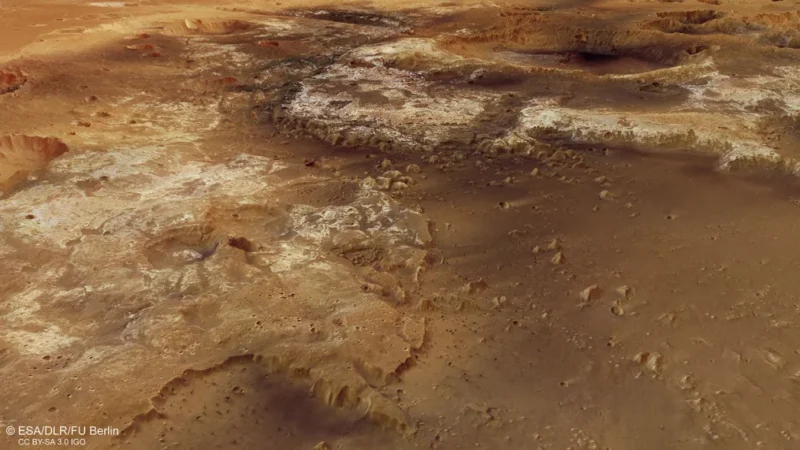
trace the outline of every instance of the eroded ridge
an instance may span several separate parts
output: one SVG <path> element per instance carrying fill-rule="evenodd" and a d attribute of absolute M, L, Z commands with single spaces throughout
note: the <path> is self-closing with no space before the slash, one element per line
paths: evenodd
<path fill-rule="evenodd" d="M 745 61 L 737 61 L 728 49 L 732 43 L 710 37 L 672 37 L 623 25 L 619 29 L 574 27 L 558 29 L 559 14 L 526 12 L 507 16 L 487 30 L 464 30 L 431 38 L 407 38 L 351 49 L 327 66 L 319 67 L 317 74 L 297 80 L 288 91 L 265 105 L 265 117 L 288 131 L 306 133 L 336 145 L 377 147 L 405 151 L 430 151 L 456 147 L 537 155 L 543 145 L 590 146 L 612 148 L 633 148 L 651 151 L 689 151 L 719 155 L 721 168 L 756 165 L 794 172 L 796 164 L 791 146 L 776 144 L 765 130 L 768 123 L 785 123 L 797 114 L 799 102 L 794 93 L 800 80 L 792 65 L 778 63 L 746 77 L 732 75 L 733 67 Z M 717 15 L 701 11 L 687 16 L 687 23 L 713 21 Z M 566 96 L 560 89 L 571 85 L 576 91 Z"/>
<path fill-rule="evenodd" d="M 25 179 L 27 174 L 45 167 L 54 159 L 69 151 L 67 145 L 58 139 L 20 135 L 0 136 L 0 187 L 8 188 Z"/>

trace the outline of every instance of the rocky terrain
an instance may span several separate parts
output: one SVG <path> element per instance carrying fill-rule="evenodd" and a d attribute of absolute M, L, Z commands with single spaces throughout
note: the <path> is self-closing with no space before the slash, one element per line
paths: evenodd
<path fill-rule="evenodd" d="M 749 0 L 485 2 L 360 2 L 334 5 L 311 0 L 87 2 L 58 0 L 2 1 L 0 54 L 0 424 L 7 426 L 79 425 L 117 428 L 119 436 L 87 436 L 82 448 L 453 449 L 792 449 L 800 446 L 800 340 L 795 229 L 799 192 L 800 6 L 794 1 Z M 2 448 L 20 448 L 19 436 L 1 433 Z"/>

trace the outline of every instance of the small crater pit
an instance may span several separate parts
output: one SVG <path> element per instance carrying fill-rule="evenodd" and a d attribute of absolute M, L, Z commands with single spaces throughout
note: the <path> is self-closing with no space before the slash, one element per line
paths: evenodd
<path fill-rule="evenodd" d="M 0 94 L 3 94 L 15 91 L 21 88 L 27 81 L 27 77 L 21 72 L 7 71 L 0 70 Z"/>
<path fill-rule="evenodd" d="M 233 237 L 228 240 L 228 244 L 232 247 L 236 248 L 245 252 L 248 253 L 256 251 L 258 249 L 256 245 L 245 237 Z"/>
<path fill-rule="evenodd" d="M 192 264 L 206 260 L 216 252 L 220 242 L 214 232 L 213 228 L 198 226 L 194 226 L 172 230 L 163 238 L 147 246 L 145 252 L 147 259 L 155 268 L 160 269 L 172 268 Z"/>
<path fill-rule="evenodd" d="M 211 209 L 209 217 L 212 222 L 217 223 L 222 222 L 226 223 L 226 230 L 229 236 L 235 237 L 247 235 L 254 229 L 259 230 L 258 241 L 265 238 L 272 239 L 281 239 L 289 237 L 293 234 L 291 217 L 285 207 L 258 205 L 237 205 L 233 208 L 219 207 Z"/>

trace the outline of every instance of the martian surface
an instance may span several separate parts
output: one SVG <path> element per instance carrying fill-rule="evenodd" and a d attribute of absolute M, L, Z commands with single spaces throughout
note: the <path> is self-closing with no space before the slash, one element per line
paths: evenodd
<path fill-rule="evenodd" d="M 317 0 L 145 0 L 119 3 L 76 0 L 0 0 L 0 448 L 404 450 L 408 449 L 661 450 L 800 449 L 800 145 L 800 0 L 376 0 L 333 2 Z"/>

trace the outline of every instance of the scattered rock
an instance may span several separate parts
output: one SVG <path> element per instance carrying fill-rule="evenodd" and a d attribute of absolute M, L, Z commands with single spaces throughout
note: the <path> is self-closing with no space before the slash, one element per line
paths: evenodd
<path fill-rule="evenodd" d="M 380 176 L 375 179 L 377 188 L 380 189 L 385 190 L 390 188 L 392 180 L 388 178 Z"/>
<path fill-rule="evenodd" d="M 466 293 L 471 294 L 482 291 L 488 288 L 488 284 L 482 278 L 476 281 L 469 282 L 462 287 L 462 291 Z"/>
<path fill-rule="evenodd" d="M 653 372 L 659 372 L 663 364 L 663 357 L 658 353 L 654 353 L 649 356 L 645 362 L 644 367 Z"/>
<path fill-rule="evenodd" d="M 412 173 L 414 174 L 421 173 L 421 169 L 419 165 L 415 164 L 410 164 L 405 168 L 406 173 Z"/>
<path fill-rule="evenodd" d="M 384 159 L 380 164 L 380 168 L 383 169 L 389 169 L 393 168 L 393 163 L 388 159 Z"/>
<path fill-rule="evenodd" d="M 603 292 L 599 286 L 595 284 L 590 286 L 586 288 L 582 291 L 579 296 L 581 300 L 585 303 L 589 303 L 594 301 L 598 299 L 602 296 Z"/>
<path fill-rule="evenodd" d="M 687 374 L 682 377 L 678 382 L 678 387 L 682 390 L 691 390 L 695 388 L 696 382 L 694 378 L 691 374 Z"/>
<path fill-rule="evenodd" d="M 422 319 L 409 319 L 403 324 L 400 335 L 413 349 L 417 350 L 424 346 L 426 329 L 426 321 L 423 317 Z"/>
<path fill-rule="evenodd" d="M 556 150 L 550 158 L 551 160 L 556 161 L 562 161 L 566 160 L 567 156 L 565 152 L 561 150 Z"/>
<path fill-rule="evenodd" d="M 565 258 L 562 252 L 557 252 L 553 257 L 551 260 L 551 264 L 559 265 L 565 262 Z"/>
<path fill-rule="evenodd" d="M 488 70 L 484 69 L 478 69 L 476 70 L 470 74 L 469 79 L 472 82 L 482 79 L 486 76 Z"/>
<path fill-rule="evenodd" d="M 533 255 L 534 254 L 538 254 L 542 252 L 542 250 L 539 246 L 535 246 L 532 250 Z"/>
<path fill-rule="evenodd" d="M 394 182 L 391 186 L 392 191 L 398 191 L 405 190 L 409 189 L 409 185 L 403 182 L 399 181 L 396 182 Z"/>
<path fill-rule="evenodd" d="M 378 181 L 371 177 L 365 177 L 361 182 L 361 184 L 364 188 L 369 189 L 377 189 L 378 187 Z"/>
<path fill-rule="evenodd" d="M 507 202 L 503 201 L 499 203 L 498 202 L 498 207 L 502 209 L 508 209 L 510 208 L 510 204 Z"/>
<path fill-rule="evenodd" d="M 724 358 L 735 363 L 741 363 L 742 359 L 742 355 L 739 353 L 733 350 L 729 349 L 724 349 L 722 353 L 723 358 Z"/>
<path fill-rule="evenodd" d="M 437 307 L 430 298 L 421 298 L 415 307 L 416 311 L 433 311 L 437 309 Z"/>
<path fill-rule="evenodd" d="M 595 183 L 602 184 L 608 181 L 608 178 L 604 176 L 601 176 L 594 179 L 594 181 Z"/>
<path fill-rule="evenodd" d="M 416 183 L 414 179 L 409 176 L 401 176 L 396 179 L 396 181 L 402 182 L 410 186 L 415 184 Z"/>
<path fill-rule="evenodd" d="M 635 362 L 642 365 L 643 367 L 652 372 L 660 372 L 663 365 L 663 358 L 661 354 L 658 353 L 642 352 L 633 357 Z"/>
<path fill-rule="evenodd" d="M 777 352 L 771 349 L 763 349 L 762 354 L 765 361 L 771 366 L 777 370 L 781 370 L 785 367 L 786 363 L 784 356 Z"/>
<path fill-rule="evenodd" d="M 391 180 L 395 180 L 399 178 L 402 174 L 400 171 L 394 170 L 390 170 L 383 173 L 382 176 Z"/>
<path fill-rule="evenodd" d="M 624 285 L 617 288 L 616 292 L 625 299 L 629 299 L 632 295 L 633 294 L 633 290 L 630 286 L 626 285 Z"/>
<path fill-rule="evenodd" d="M 674 323 L 676 317 L 675 314 L 671 313 L 665 313 L 660 316 L 659 316 L 657 320 L 663 324 L 666 325 L 670 325 Z"/>
<path fill-rule="evenodd" d="M 602 200 L 610 201 L 614 199 L 614 195 L 609 191 L 608 190 L 604 190 L 599 193 L 599 198 L 604 199 Z"/>
<path fill-rule="evenodd" d="M 558 238 L 554 238 L 549 244 L 547 248 L 549 250 L 553 251 L 560 250 L 561 248 L 561 243 L 559 239 Z"/>
<path fill-rule="evenodd" d="M 331 450 L 331 446 L 325 441 L 321 441 L 312 448 L 312 450 Z"/>
<path fill-rule="evenodd" d="M 460 312 L 468 310 L 479 310 L 479 309 L 472 300 L 462 300 L 458 305 L 456 308 L 456 311 Z"/>
<path fill-rule="evenodd" d="M 496 296 L 492 299 L 492 303 L 494 307 L 495 308 L 499 308 L 503 306 L 507 303 L 507 299 L 506 296 Z"/>
<path fill-rule="evenodd" d="M 477 427 L 488 425 L 491 422 L 500 423 L 499 411 L 495 408 L 471 403 L 465 406 L 461 411 L 461 415 L 472 419 L 473 424 Z"/>
<path fill-rule="evenodd" d="M 612 304 L 611 311 L 614 315 L 619 316 L 625 315 L 624 314 L 624 310 L 619 299 L 616 299 Z"/>

